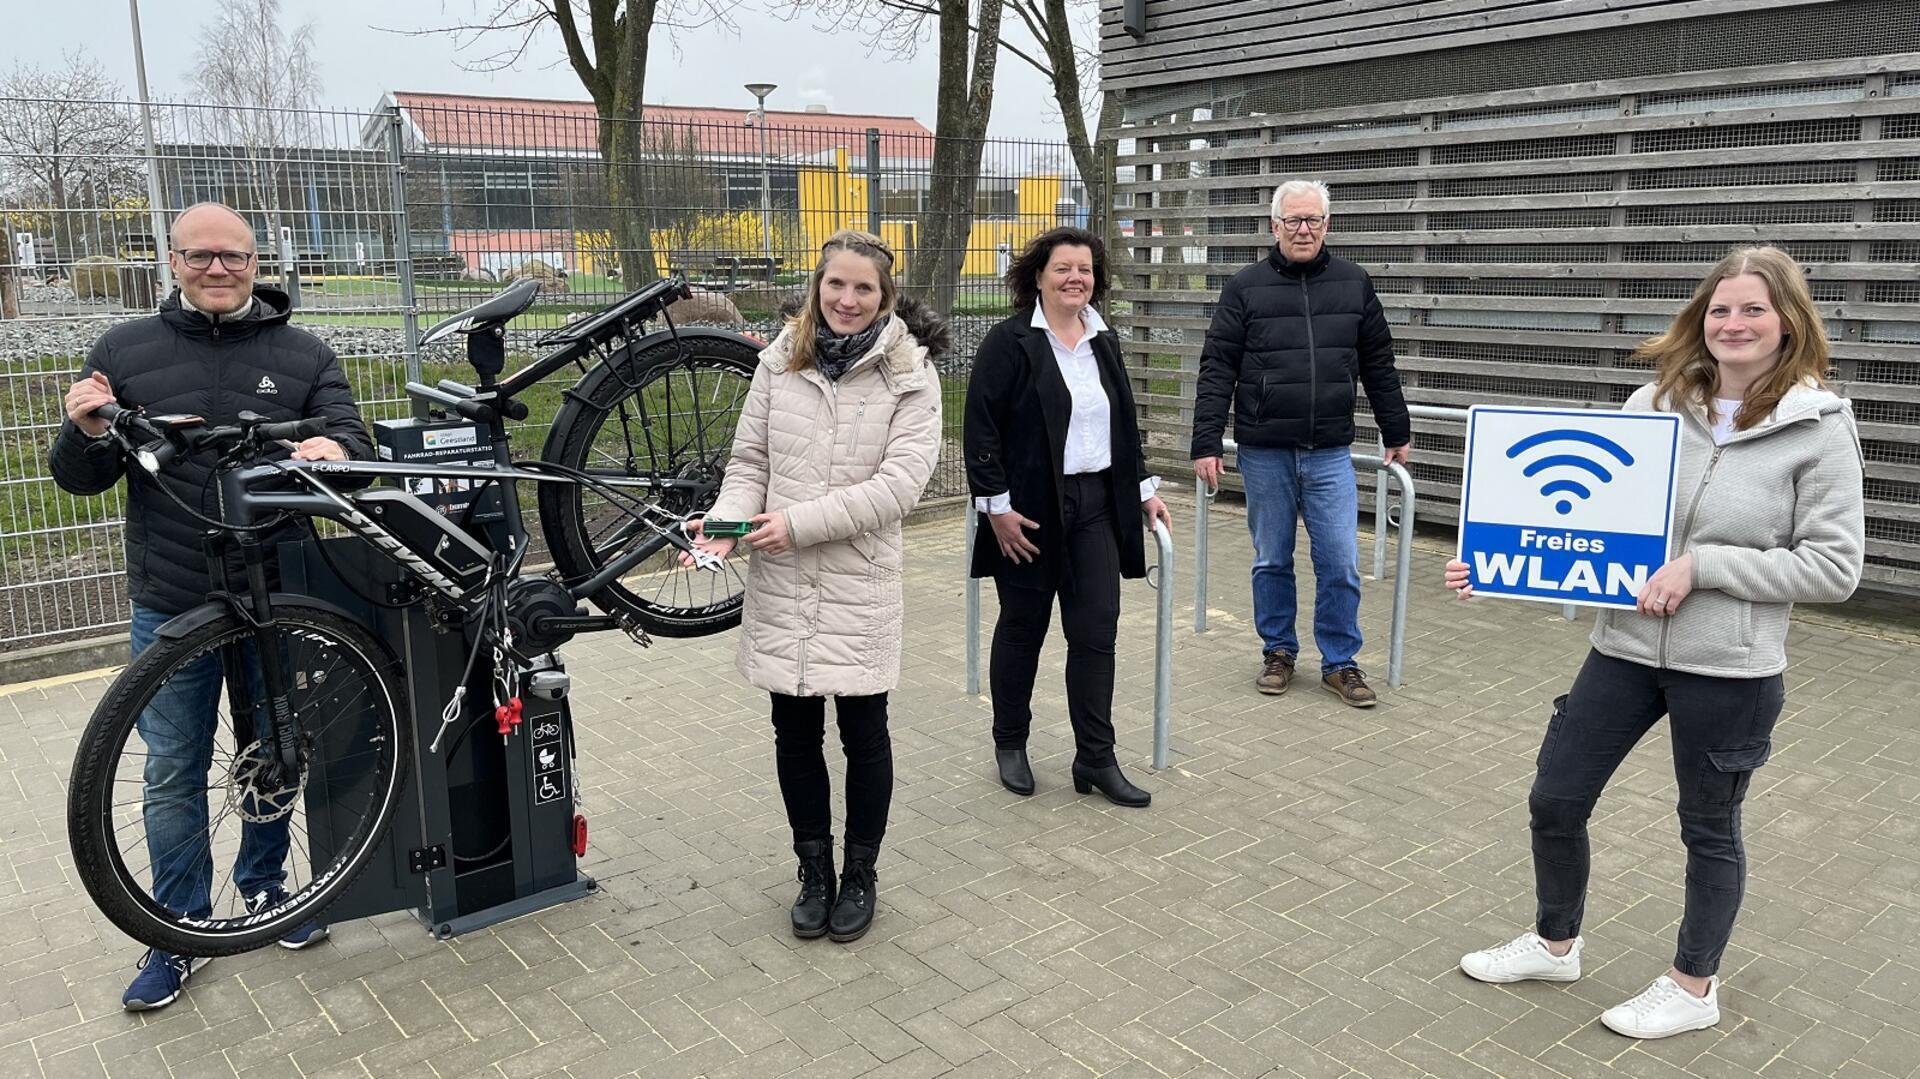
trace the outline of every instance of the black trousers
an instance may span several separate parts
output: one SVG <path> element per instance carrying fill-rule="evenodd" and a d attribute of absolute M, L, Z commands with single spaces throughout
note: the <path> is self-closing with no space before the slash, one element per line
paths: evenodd
<path fill-rule="evenodd" d="M 824 754 L 825 698 L 771 694 L 776 769 L 795 843 L 832 839 L 830 778 Z M 894 780 L 890 733 L 887 727 L 887 694 L 834 697 L 836 722 L 847 763 L 846 843 L 878 848 L 884 835 Z"/>
<path fill-rule="evenodd" d="M 1094 769 L 1114 764 L 1114 727 L 1111 719 L 1120 592 L 1119 554 L 1107 474 L 1066 475 L 1063 498 L 1065 536 L 1034 535 L 1043 557 L 1062 559 L 1057 587 L 1031 588 L 995 581 L 1001 609 L 994 631 L 989 683 L 994 713 L 993 732 L 996 748 L 1022 748 L 1027 742 L 1032 718 L 1031 697 L 1056 595 L 1067 644 L 1065 676 L 1068 711 L 1076 743 L 1076 761 Z"/>
<path fill-rule="evenodd" d="M 1636 743 L 1663 715 L 1669 718 L 1681 837 L 1687 849 L 1685 901 L 1674 965 L 1680 972 L 1704 978 L 1716 973 L 1744 895 L 1746 864 L 1740 810 L 1753 773 L 1769 756 L 1771 732 L 1785 702 L 1782 676 L 1747 679 L 1713 677 L 1660 669 L 1605 656 L 1591 651 L 1569 694 L 1559 699 L 1539 753 L 1536 778 L 1529 799 L 1538 909 L 1537 933 L 1552 941 L 1579 935 L 1590 868 L 1587 821 L 1608 780 Z"/>

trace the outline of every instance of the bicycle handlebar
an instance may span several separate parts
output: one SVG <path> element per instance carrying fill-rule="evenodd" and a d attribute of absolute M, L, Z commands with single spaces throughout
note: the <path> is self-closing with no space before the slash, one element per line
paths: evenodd
<path fill-rule="evenodd" d="M 142 412 L 109 402 L 93 410 L 93 415 L 108 422 L 116 442 L 150 474 L 156 474 L 184 450 L 228 447 L 245 441 L 259 447 L 272 442 L 296 442 L 325 435 L 327 423 L 323 417 L 307 417 L 296 420 L 271 422 L 251 411 L 240 412 L 238 426 L 208 426 L 198 417 L 166 417 L 158 424 Z"/>

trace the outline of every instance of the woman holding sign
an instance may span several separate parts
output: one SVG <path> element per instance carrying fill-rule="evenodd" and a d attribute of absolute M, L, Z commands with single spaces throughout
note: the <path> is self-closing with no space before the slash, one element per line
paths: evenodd
<path fill-rule="evenodd" d="M 1581 972 L 1581 926 L 1589 867 L 1587 821 L 1606 783 L 1636 743 L 1663 716 L 1669 718 L 1682 838 L 1687 850 L 1685 905 L 1672 968 L 1637 996 L 1603 1013 L 1602 1023 L 1626 1036 L 1657 1039 L 1719 1022 L 1716 973 L 1743 896 L 1746 868 L 1740 810 L 1753 771 L 1765 764 L 1784 699 L 1785 640 L 1792 603 L 1843 601 L 1859 583 L 1864 553 L 1861 453 L 1850 407 L 1823 384 L 1829 358 L 1824 326 L 1798 265 L 1777 248 L 1738 249 L 1713 268 L 1665 333 L 1644 343 L 1637 354 L 1657 365 L 1657 380 L 1631 395 L 1625 410 L 1679 413 L 1681 428 L 1671 557 L 1639 591 L 1637 610 L 1599 610 L 1589 655 L 1568 694 L 1559 698 L 1541 747 L 1529 801 L 1537 899 L 1537 925 L 1508 943 L 1461 957 L 1462 971 L 1485 982 L 1573 981 Z M 1465 600 L 1472 592 L 1468 565 L 1456 560 L 1447 564 L 1447 584 Z"/>
<path fill-rule="evenodd" d="M 898 681 L 904 625 L 902 521 L 919 500 L 936 461 L 941 433 L 941 392 L 929 351 L 944 351 L 948 335 L 942 322 L 919 304 L 897 299 L 890 251 L 877 236 L 848 229 L 827 239 L 801 304 L 776 340 L 763 351 L 741 413 L 719 496 L 704 521 L 688 522 L 704 548 L 723 557 L 733 549 L 742 524 L 750 526 L 741 539 L 753 549 L 737 663 L 743 676 L 771 695 L 775 762 L 799 863 L 800 891 L 791 912 L 793 933 L 804 938 L 856 939 L 867 931 L 875 912 L 877 854 L 887 824 L 893 776 L 886 696 Z M 847 768 L 845 859 L 836 884 L 832 846 L 829 775 L 823 752 L 826 697 L 832 697 Z"/>

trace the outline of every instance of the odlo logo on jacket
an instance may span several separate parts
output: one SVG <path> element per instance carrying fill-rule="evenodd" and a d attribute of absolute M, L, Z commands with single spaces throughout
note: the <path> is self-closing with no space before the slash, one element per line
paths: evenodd
<path fill-rule="evenodd" d="M 270 377 L 263 375 L 255 391 L 261 395 L 277 394 L 277 387 Z"/>

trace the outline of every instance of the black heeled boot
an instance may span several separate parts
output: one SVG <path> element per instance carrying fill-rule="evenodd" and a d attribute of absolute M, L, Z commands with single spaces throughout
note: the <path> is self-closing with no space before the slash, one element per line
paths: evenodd
<path fill-rule="evenodd" d="M 996 761 L 1000 781 L 1011 792 L 1024 796 L 1033 795 L 1035 788 L 1035 782 L 1025 747 L 1010 749 L 996 749 Z"/>
<path fill-rule="evenodd" d="M 1132 785 L 1116 763 L 1099 768 L 1087 768 L 1076 761 L 1072 767 L 1072 778 L 1076 793 L 1085 794 L 1096 788 L 1110 801 L 1117 805 L 1128 807 L 1144 807 L 1150 804 L 1151 793 Z"/>
<path fill-rule="evenodd" d="M 873 920 L 877 899 L 877 874 L 874 867 L 878 852 L 877 848 L 849 842 L 846 846 L 837 899 L 833 905 L 829 925 L 829 938 L 837 942 L 851 942 L 865 935 Z"/>
<path fill-rule="evenodd" d="M 832 856 L 832 838 L 795 843 L 794 849 L 799 861 L 798 876 L 800 891 L 791 909 L 792 930 L 796 937 L 807 939 L 818 938 L 828 932 L 830 915 L 835 903 L 835 869 Z"/>

